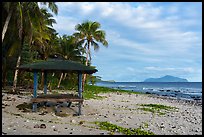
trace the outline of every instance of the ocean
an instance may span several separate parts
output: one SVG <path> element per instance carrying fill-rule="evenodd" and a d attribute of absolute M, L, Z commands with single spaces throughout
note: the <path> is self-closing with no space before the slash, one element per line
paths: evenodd
<path fill-rule="evenodd" d="M 107 87 L 115 89 L 118 89 L 127 90 L 140 92 L 148 94 L 155 94 L 161 96 L 166 96 L 175 98 L 179 99 L 190 100 L 202 100 L 202 82 L 107 82 L 101 81 L 103 82 L 98 82 L 94 85 L 98 86 Z"/>

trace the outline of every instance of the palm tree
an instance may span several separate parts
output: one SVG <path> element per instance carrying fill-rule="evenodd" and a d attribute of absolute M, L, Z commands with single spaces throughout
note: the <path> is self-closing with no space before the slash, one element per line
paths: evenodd
<path fill-rule="evenodd" d="M 81 60 L 81 51 L 84 50 L 80 47 L 82 46 L 76 43 L 76 38 L 73 36 L 62 35 L 64 36 L 60 37 L 58 50 L 57 51 L 60 56 L 67 60 L 77 61 L 80 62 Z"/>
<path fill-rule="evenodd" d="M 98 42 L 105 46 L 106 48 L 108 45 L 108 43 L 104 36 L 106 36 L 105 31 L 101 30 L 100 29 L 101 26 L 100 23 L 96 22 L 88 21 L 86 21 L 81 24 L 77 24 L 75 27 L 75 29 L 77 32 L 73 34 L 74 36 L 78 38 L 79 42 L 79 43 L 84 44 L 84 47 L 86 55 L 86 60 L 85 64 L 86 66 L 90 65 L 91 63 L 91 53 L 90 46 L 93 46 L 95 51 L 99 49 L 99 45 Z M 85 75 L 84 73 L 82 87 L 84 91 L 84 86 L 86 78 L 86 73 Z M 88 63 L 89 61 L 89 64 Z"/>
<path fill-rule="evenodd" d="M 53 44 L 49 41 L 53 41 L 55 39 L 52 39 L 56 32 L 54 29 L 52 29 L 54 23 L 56 23 L 56 21 L 52 18 L 53 16 L 52 14 L 48 13 L 46 9 L 42 8 L 44 9 L 40 9 L 42 16 L 38 17 L 39 21 L 37 22 L 33 22 L 36 24 L 33 24 L 35 29 L 33 30 L 33 34 L 34 38 L 32 43 L 32 47 L 38 48 L 37 49 L 38 53 L 39 53 L 42 60 L 47 60 L 48 57 L 52 51 Z M 42 75 L 41 83 L 41 87 L 43 87 L 44 83 L 44 73 L 43 71 L 41 77 Z"/>
<path fill-rule="evenodd" d="M 48 57 L 51 51 L 52 46 L 54 46 L 49 42 L 52 41 L 51 36 L 53 39 L 53 35 L 55 35 L 56 31 L 53 29 L 52 28 L 54 23 L 56 23 L 56 21 L 51 17 L 53 17 L 52 14 L 48 13 L 46 9 L 41 9 L 42 16 L 38 17 L 39 21 L 33 23 L 34 28 L 33 33 L 32 47 L 36 47 L 40 55 L 42 60 L 46 60 Z"/>
<path fill-rule="evenodd" d="M 81 62 L 83 57 L 81 53 L 82 53 L 83 48 L 77 43 L 76 42 L 76 38 L 73 36 L 62 35 L 64 36 L 60 37 L 59 41 L 59 45 L 57 49 L 56 48 L 56 52 L 58 55 L 59 56 L 66 60 L 70 60 L 74 61 Z M 61 81 L 63 77 L 63 73 L 61 73 L 60 79 L 57 87 L 59 88 L 60 86 Z M 65 73 L 64 78 L 65 79 L 67 74 L 68 73 Z"/>
<path fill-rule="evenodd" d="M 21 49 L 19 51 L 21 51 L 22 47 L 26 41 L 30 44 L 29 45 L 31 44 L 33 36 L 33 30 L 37 29 L 36 28 L 36 24 L 35 23 L 43 19 L 41 18 L 40 18 L 43 14 L 39 7 L 38 3 L 36 2 L 19 2 L 12 5 L 14 6 L 10 6 L 13 4 L 9 4 L 5 2 L 4 5 L 9 5 L 4 7 L 13 7 L 8 9 L 8 14 L 6 18 L 5 24 L 2 30 L 2 43 L 6 32 L 8 28 L 8 25 L 11 19 L 12 16 L 13 20 L 17 20 L 15 24 L 11 24 L 11 26 L 17 26 L 18 29 L 19 27 L 19 39 L 21 44 L 20 45 L 22 46 L 18 47 Z M 15 90 L 17 81 L 18 71 L 17 69 L 15 72 L 13 86 L 13 91 Z M 20 64 L 21 58 L 21 52 L 20 52 L 17 61 L 16 66 L 17 68 Z M 51 7 L 54 12 L 57 13 L 57 7 L 54 11 L 54 8 L 58 6 L 50 6 L 53 4 L 50 4 L 49 7 Z M 40 33 L 43 35 L 44 33 L 45 32 Z M 53 1 L 52 3 L 55 5 L 55 4 Z M 47 3 L 43 3 L 41 4 L 45 4 Z M 42 25 L 41 23 L 40 25 Z"/>
<path fill-rule="evenodd" d="M 38 4 L 37 2 L 3 2 L 2 4 L 4 9 L 6 10 L 7 14 L 6 20 L 5 21 L 4 26 L 2 30 L 2 43 L 3 41 L 8 28 L 9 23 L 13 13 L 16 15 L 16 13 L 21 15 L 21 17 L 23 13 L 22 12 L 22 4 L 26 3 L 26 5 L 36 5 L 33 8 L 39 5 Z M 58 8 L 56 4 L 54 3 L 56 2 L 39 2 L 43 5 L 48 5 L 49 9 L 56 15 L 58 14 Z M 22 18 L 23 17 L 19 18 L 22 19 Z"/>

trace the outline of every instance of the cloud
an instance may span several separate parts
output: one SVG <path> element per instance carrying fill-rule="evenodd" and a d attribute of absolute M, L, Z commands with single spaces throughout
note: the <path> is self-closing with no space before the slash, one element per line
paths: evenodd
<path fill-rule="evenodd" d="M 99 75 L 103 75 L 104 79 L 131 79 L 131 75 L 140 80 L 144 77 L 148 77 L 151 75 L 157 76 L 167 71 L 171 74 L 175 73 L 182 76 L 187 76 L 193 80 L 197 79 L 201 80 L 202 79 L 201 75 L 202 71 L 198 71 L 202 66 L 202 8 L 202 4 L 193 3 L 177 2 L 160 3 L 138 2 L 133 3 L 127 2 L 71 2 L 57 3 L 59 10 L 59 14 L 56 18 L 58 24 L 53 25 L 60 34 L 71 34 L 75 31 L 74 29 L 75 25 L 87 19 L 100 22 L 103 30 L 106 30 L 106 37 L 109 43 L 109 47 L 107 48 L 101 47 L 98 52 L 92 51 L 93 58 L 92 59 L 95 66 L 100 69 Z M 120 69 L 132 72 L 130 75 Z M 142 71 L 138 71 L 139 68 Z"/>
<path fill-rule="evenodd" d="M 84 2 L 84 3 L 80 5 L 80 9 L 81 9 L 83 14 L 90 14 L 95 8 L 95 7 L 92 3 Z"/>
<path fill-rule="evenodd" d="M 67 2 L 64 4 L 60 4 L 59 7 L 66 11 L 70 11 L 68 13 L 83 17 L 85 13 L 87 18 L 94 17 L 100 20 L 107 20 L 108 22 L 115 23 L 117 27 L 119 25 L 123 26 L 128 27 L 132 29 L 132 31 L 139 31 L 141 35 L 145 36 L 146 39 L 164 42 L 165 43 L 170 43 L 175 45 L 179 43 L 183 43 L 194 42 L 200 38 L 195 32 L 185 31 L 180 31 L 179 28 L 181 25 L 190 24 L 194 24 L 191 22 L 199 22 L 193 19 L 189 20 L 183 20 L 178 16 L 179 14 L 169 16 L 162 17 L 162 15 L 169 12 L 168 8 L 164 8 L 161 6 L 154 6 L 150 3 L 139 3 L 137 7 L 134 7 L 127 3 L 117 3 L 113 2 L 113 3 L 109 2 L 91 3 L 83 2 L 71 3 Z M 175 6 L 171 7 L 176 9 Z"/>
<path fill-rule="evenodd" d="M 166 72 L 171 71 L 175 72 L 175 71 L 179 72 L 192 73 L 196 71 L 191 67 L 181 68 L 165 67 L 167 68 L 159 67 L 151 66 L 149 67 L 145 67 L 144 69 L 152 71 L 162 71 Z"/>
<path fill-rule="evenodd" d="M 74 33 L 76 24 L 78 24 L 78 20 L 76 18 L 64 16 L 57 16 L 53 18 L 57 21 L 57 24 L 54 24 L 53 27 L 59 32 L 60 32 L 61 35 L 68 34 L 70 35 Z"/>
<path fill-rule="evenodd" d="M 125 68 L 129 71 L 134 72 L 135 70 L 135 69 L 131 67 L 129 67 Z"/>

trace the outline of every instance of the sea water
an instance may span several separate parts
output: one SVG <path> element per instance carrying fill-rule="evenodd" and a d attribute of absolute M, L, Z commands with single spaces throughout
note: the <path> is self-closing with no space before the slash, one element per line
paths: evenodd
<path fill-rule="evenodd" d="M 132 91 L 141 92 L 149 94 L 156 94 L 160 96 L 164 96 L 173 97 L 179 99 L 198 100 L 202 100 L 202 82 L 107 82 L 101 81 L 103 82 L 98 82 L 94 85 L 99 86 L 107 87 L 115 89 L 129 90 Z"/>

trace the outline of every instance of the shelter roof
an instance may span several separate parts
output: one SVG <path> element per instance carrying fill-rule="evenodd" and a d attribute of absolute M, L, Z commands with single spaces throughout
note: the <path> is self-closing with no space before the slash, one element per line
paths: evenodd
<path fill-rule="evenodd" d="M 21 65 L 16 69 L 23 70 L 31 72 L 35 71 L 40 72 L 46 71 L 49 72 L 57 72 L 55 71 L 64 72 L 71 72 L 82 73 L 91 74 L 97 72 L 98 70 L 92 67 L 83 65 L 83 64 L 76 62 L 67 60 L 63 60 L 51 59 L 53 60 L 41 61 L 28 64 Z"/>

